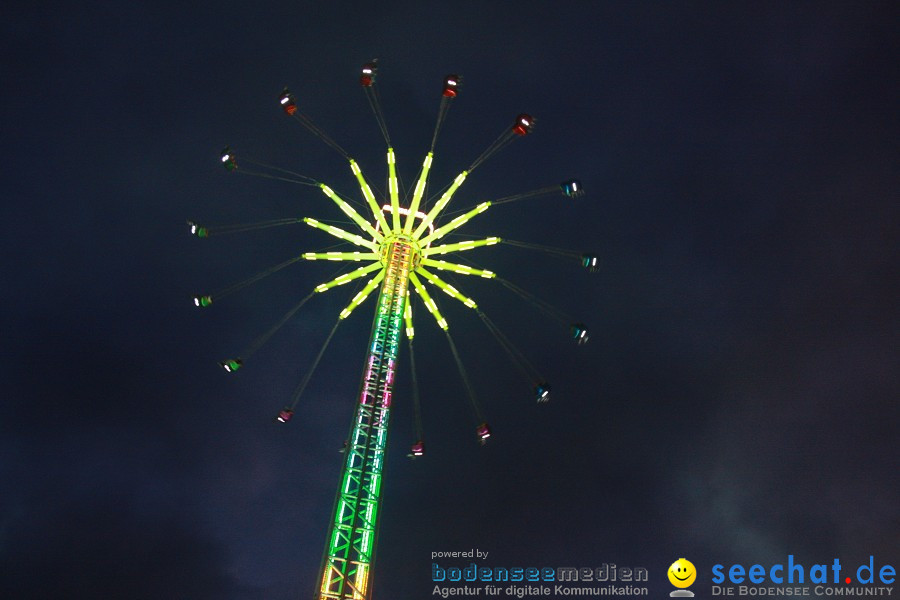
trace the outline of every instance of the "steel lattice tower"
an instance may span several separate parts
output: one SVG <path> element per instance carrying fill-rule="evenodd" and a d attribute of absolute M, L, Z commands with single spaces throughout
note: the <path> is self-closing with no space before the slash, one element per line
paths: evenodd
<path fill-rule="evenodd" d="M 418 256 L 418 248 L 404 236 L 387 238 L 383 245 L 384 276 L 372 328 L 352 433 L 346 451 L 343 475 L 337 497 L 327 548 L 319 598 L 326 600 L 349 598 L 366 598 L 375 543 L 376 525 L 381 496 L 381 483 L 396 362 L 402 331 L 403 318 L 408 297 L 409 275 Z"/>

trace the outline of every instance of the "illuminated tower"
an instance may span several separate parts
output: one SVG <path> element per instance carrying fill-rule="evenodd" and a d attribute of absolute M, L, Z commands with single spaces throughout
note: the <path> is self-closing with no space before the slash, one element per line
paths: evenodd
<path fill-rule="evenodd" d="M 366 598 L 375 543 L 376 525 L 380 504 L 381 483 L 396 362 L 402 331 L 403 318 L 408 297 L 409 276 L 419 257 L 419 248 L 406 235 L 396 234 L 387 237 L 382 243 L 383 278 L 372 327 L 352 432 L 345 453 L 345 463 L 325 553 L 325 562 L 321 585 L 320 599 Z"/>
<path fill-rule="evenodd" d="M 396 171 L 396 159 L 374 88 L 377 66 L 374 62 L 363 66 L 360 83 L 366 92 L 387 145 L 387 203 L 380 204 L 358 165 L 340 146 L 298 110 L 296 98 L 286 88 L 279 97 L 282 110 L 347 159 L 370 214 L 365 217 L 329 186 L 307 176 L 242 157 L 241 161 L 226 147 L 220 160 L 228 171 L 287 181 L 317 188 L 360 228 L 357 234 L 310 217 L 206 228 L 190 221 L 191 233 L 200 238 L 303 222 L 357 248 L 350 251 L 306 252 L 215 293 L 194 296 L 194 305 L 204 309 L 219 299 L 302 259 L 364 264 L 317 286 L 272 328 L 253 342 L 240 358 L 229 358 L 220 363 L 226 372 L 233 373 L 312 297 L 361 278 L 370 278 L 338 316 L 338 320 L 294 394 L 293 401 L 278 414 L 277 421 L 288 423 L 304 390 L 338 326 L 378 288 L 378 296 L 357 399 L 351 435 L 344 450 L 344 464 L 327 538 L 316 600 L 369 600 L 381 494 L 381 485 L 398 349 L 404 336 L 409 340 L 411 359 L 413 331 L 410 291 L 414 291 L 446 336 L 474 410 L 476 436 L 483 443 L 492 433 L 483 417 L 445 320 L 427 288 L 437 289 L 476 312 L 503 349 L 529 379 L 537 402 L 547 402 L 551 387 L 524 356 L 470 298 L 436 274 L 440 271 L 497 281 L 547 315 L 569 327 L 572 338 L 580 344 L 588 340 L 586 327 L 491 271 L 443 260 L 445 256 L 501 243 L 546 252 L 555 256 L 577 259 L 589 271 L 597 270 L 596 256 L 493 237 L 435 244 L 493 206 L 552 193 L 574 198 L 584 194 L 580 182 L 572 180 L 495 200 L 482 202 L 448 220 L 444 211 L 457 191 L 474 169 L 513 140 L 531 133 L 535 119 L 523 113 L 438 195 L 432 205 L 426 193 L 436 140 L 452 100 L 457 96 L 460 79 L 456 74 L 445 76 L 437 122 L 430 146 L 411 194 L 402 199 Z M 410 456 L 424 455 L 424 441 L 420 430 Z"/>

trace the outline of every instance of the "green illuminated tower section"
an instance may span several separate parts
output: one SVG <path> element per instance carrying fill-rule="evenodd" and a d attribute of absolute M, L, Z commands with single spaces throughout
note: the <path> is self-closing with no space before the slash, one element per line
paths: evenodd
<path fill-rule="evenodd" d="M 382 243 L 382 259 L 384 266 L 384 277 L 376 308 L 352 432 L 345 454 L 346 458 L 327 545 L 320 594 L 322 600 L 367 598 L 381 494 L 381 483 L 396 362 L 401 336 L 408 291 L 409 275 L 418 256 L 418 248 L 407 236 L 393 234 Z"/>

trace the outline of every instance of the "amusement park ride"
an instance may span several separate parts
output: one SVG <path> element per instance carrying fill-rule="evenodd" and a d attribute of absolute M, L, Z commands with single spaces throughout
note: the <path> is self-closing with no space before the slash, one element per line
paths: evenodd
<path fill-rule="evenodd" d="M 396 160 L 376 89 L 377 65 L 375 61 L 363 65 L 359 79 L 387 145 L 387 199 L 379 201 L 356 162 L 331 138 L 298 109 L 296 97 L 286 88 L 278 98 L 283 111 L 347 159 L 370 214 L 366 218 L 330 187 L 310 177 L 258 162 L 225 149 L 220 158 L 226 170 L 317 187 L 360 229 L 357 234 L 309 217 L 281 219 L 259 223 L 206 227 L 189 221 L 192 234 L 199 238 L 303 222 L 355 247 L 349 251 L 306 252 L 217 292 L 193 297 L 194 305 L 202 308 L 294 262 L 321 260 L 364 265 L 318 285 L 268 331 L 255 340 L 240 357 L 226 359 L 219 364 L 230 374 L 242 368 L 247 358 L 258 349 L 312 297 L 355 280 L 369 279 L 343 310 L 312 365 L 276 421 L 287 423 L 338 326 L 377 289 L 375 314 L 365 358 L 351 435 L 344 449 L 344 466 L 326 545 L 321 577 L 315 596 L 318 600 L 371 599 L 373 560 L 393 386 L 401 338 L 407 337 L 413 374 L 413 397 L 418 436 L 408 455 L 415 458 L 425 455 L 414 363 L 411 291 L 415 292 L 446 336 L 476 417 L 475 435 L 483 445 L 492 433 L 482 413 L 445 320 L 428 288 L 442 291 L 476 313 L 513 362 L 530 380 L 536 402 L 547 402 L 551 388 L 525 356 L 471 300 L 437 273 L 442 272 L 496 280 L 550 317 L 568 326 L 573 340 L 580 345 L 588 341 L 588 329 L 583 323 L 573 323 L 564 313 L 493 272 L 444 260 L 444 256 L 502 243 L 541 251 L 560 257 L 577 259 L 589 272 L 597 270 L 598 258 L 593 255 L 492 237 L 440 244 L 447 236 L 493 206 L 542 195 L 560 194 L 572 199 L 584 193 L 577 179 L 484 203 L 448 220 L 444 211 L 466 178 L 485 160 L 511 142 L 532 132 L 535 121 L 529 114 L 519 114 L 500 136 L 430 204 L 426 193 L 436 140 L 451 104 L 459 93 L 460 76 L 448 75 L 443 81 L 440 106 L 434 133 L 410 199 L 398 183 Z"/>

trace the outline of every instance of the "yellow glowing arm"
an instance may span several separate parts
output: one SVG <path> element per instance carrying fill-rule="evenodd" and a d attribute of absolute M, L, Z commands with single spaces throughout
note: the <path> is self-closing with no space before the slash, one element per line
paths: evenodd
<path fill-rule="evenodd" d="M 420 246 L 424 246 L 435 240 L 439 239 L 451 231 L 461 226 L 477 215 L 487 210 L 493 204 L 489 201 L 485 201 L 466 213 L 455 218 L 447 224 L 439 228 L 424 238 L 419 241 Z"/>
<path fill-rule="evenodd" d="M 378 246 L 375 242 L 365 239 L 358 235 L 350 233 L 340 228 L 322 223 L 315 219 L 307 217 L 302 220 L 310 226 L 320 229 L 336 237 L 360 246 L 366 247 L 374 251 L 378 251 Z"/>
<path fill-rule="evenodd" d="M 379 206 L 375 199 L 373 194 L 370 188 L 362 174 L 361 170 L 354 160 L 350 159 L 351 170 L 357 179 L 361 190 L 372 211 L 375 218 L 379 223 L 383 231 L 388 231 L 389 227 Z"/>
<path fill-rule="evenodd" d="M 498 237 L 491 237 L 480 240 L 474 240 L 448 244 L 426 248 L 422 250 L 422 256 L 428 256 L 439 254 L 443 254 L 468 250 L 478 247 L 500 243 L 502 239 Z"/>
<path fill-rule="evenodd" d="M 403 232 L 409 234 L 412 230 L 412 226 L 422 197 L 424 193 L 428 175 L 433 158 L 433 153 L 429 152 L 424 160 L 420 176 L 415 188 L 412 200 L 404 227 Z"/>
<path fill-rule="evenodd" d="M 316 253 L 308 252 L 301 255 L 306 260 L 349 261 L 378 260 L 380 256 L 376 253 L 348 252 L 336 252 Z"/>
<path fill-rule="evenodd" d="M 396 160 L 393 148 L 388 148 L 387 159 L 389 174 L 389 192 L 392 210 L 392 227 L 394 232 L 399 232 L 401 227 L 400 223 L 399 204 L 399 192 L 395 166 Z"/>
<path fill-rule="evenodd" d="M 487 270 L 476 269 L 468 266 L 454 263 L 450 263 L 442 260 L 423 259 L 421 262 L 422 265 L 429 266 L 442 270 L 452 271 L 459 274 L 479 276 L 485 278 L 493 278 L 497 275 L 491 271 Z"/>
<path fill-rule="evenodd" d="M 413 284 L 416 291 L 422 298 L 428 310 L 436 320 L 439 327 L 444 330 L 448 330 L 448 324 L 439 311 L 434 301 L 430 296 L 428 292 L 414 273 L 410 273 L 410 280 Z"/>
<path fill-rule="evenodd" d="M 350 217 L 362 230 L 371 235 L 375 240 L 379 242 L 383 240 L 383 235 L 377 232 L 371 224 L 364 219 L 354 208 L 341 198 L 328 186 L 324 184 L 319 185 L 325 195 L 332 199 L 346 215 Z"/>
<path fill-rule="evenodd" d="M 435 219 L 449 202 L 455 192 L 465 179 L 468 173 L 467 171 L 463 171 L 456 178 L 451 186 L 444 193 L 432 209 L 428 213 L 414 233 L 414 237 L 418 237 Z"/>
<path fill-rule="evenodd" d="M 434 274 L 432 274 L 420 267 L 416 272 L 420 274 L 443 291 L 448 295 L 460 301 L 466 306 L 470 308 L 477 309 L 477 304 L 470 298 L 463 295 L 453 286 L 447 283 Z"/>
<path fill-rule="evenodd" d="M 340 312 L 339 319 L 346 319 L 352 312 L 356 308 L 366 300 L 366 299 L 384 278 L 384 270 L 381 270 L 375 277 L 371 279 L 363 289 L 358 292 L 347 307 Z"/>
<path fill-rule="evenodd" d="M 413 325 L 412 316 L 411 300 L 409 290 L 407 290 L 407 298 L 404 316 L 406 328 L 406 332 L 407 338 L 411 341 L 414 337 L 414 329 Z"/>
<path fill-rule="evenodd" d="M 351 272 L 341 275 L 330 281 L 319 285 L 314 290 L 319 293 L 324 292 L 334 287 L 348 283 L 348 282 L 361 277 L 377 269 L 383 268 L 383 265 L 379 262 L 375 262 L 367 266 L 362 267 Z"/>

